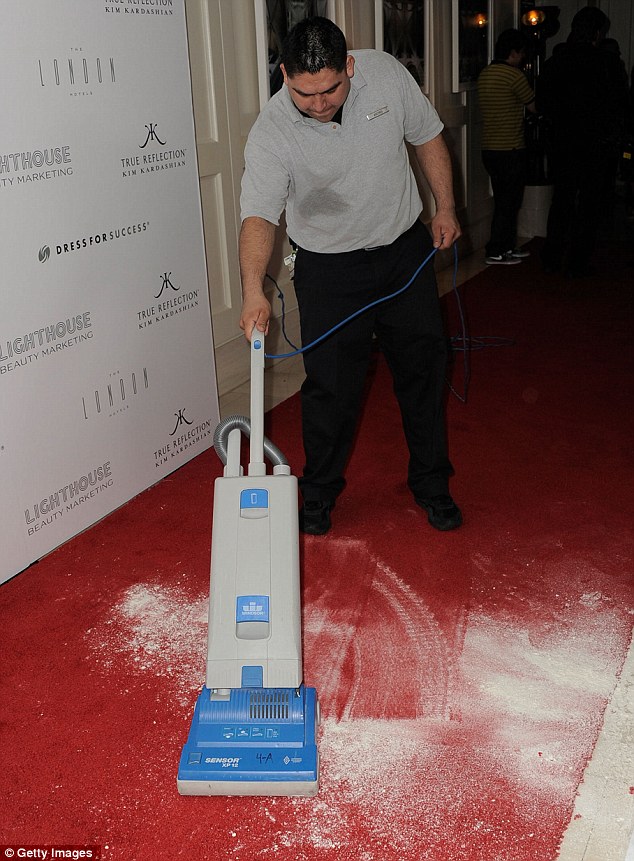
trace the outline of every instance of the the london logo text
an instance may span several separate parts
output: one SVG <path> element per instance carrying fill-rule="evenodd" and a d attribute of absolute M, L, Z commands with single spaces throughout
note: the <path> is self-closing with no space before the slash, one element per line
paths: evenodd
<path fill-rule="evenodd" d="M 37 62 L 37 72 L 40 86 L 47 90 L 64 92 L 71 96 L 93 96 L 99 89 L 117 84 L 117 74 L 115 58 L 111 56 L 97 56 L 86 53 L 82 47 L 70 49 L 65 56 L 55 56 L 47 58 L 39 58 Z"/>
<path fill-rule="evenodd" d="M 115 371 L 111 372 L 106 379 L 89 394 L 82 397 L 82 407 L 84 420 L 100 417 L 112 418 L 125 412 L 137 401 L 141 395 L 149 390 L 150 384 L 147 366 L 139 370 L 132 370 L 127 372 Z"/>

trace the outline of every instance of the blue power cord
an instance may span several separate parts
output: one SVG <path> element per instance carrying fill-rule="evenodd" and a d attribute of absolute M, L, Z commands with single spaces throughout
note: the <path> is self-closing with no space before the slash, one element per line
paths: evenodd
<path fill-rule="evenodd" d="M 419 266 L 406 284 L 393 293 L 372 302 L 363 307 L 342 320 L 330 329 L 307 345 L 301 348 L 295 348 L 293 352 L 275 355 L 271 354 L 265 354 L 265 358 L 272 359 L 280 359 L 289 358 L 305 352 L 324 340 L 349 322 L 377 305 L 392 299 L 399 295 L 408 289 L 421 271 L 431 259 L 438 250 L 434 248 Z M 281 292 L 278 286 L 278 292 Z"/>
<path fill-rule="evenodd" d="M 452 289 L 456 298 L 461 328 L 461 334 L 450 337 L 451 348 L 455 352 L 463 351 L 463 394 L 458 393 L 448 380 L 446 380 L 449 389 L 461 402 L 466 403 L 471 374 L 470 370 L 469 355 L 470 351 L 493 347 L 511 346 L 515 343 L 512 339 L 490 336 L 483 336 L 473 339 L 467 333 L 467 328 L 461 299 L 457 284 L 458 259 L 457 244 L 453 244 L 454 260 Z M 266 275 L 276 287 L 282 306 L 281 324 L 283 336 L 294 351 L 283 354 L 264 354 L 267 359 L 285 359 L 301 354 L 317 345 L 349 322 L 377 305 L 395 298 L 408 289 L 422 270 L 439 250 L 434 248 L 418 267 L 405 285 L 393 293 L 370 303 L 348 316 L 309 344 L 301 348 L 295 347 L 286 334 L 285 323 L 285 302 L 284 295 L 277 283 L 270 275 Z"/>

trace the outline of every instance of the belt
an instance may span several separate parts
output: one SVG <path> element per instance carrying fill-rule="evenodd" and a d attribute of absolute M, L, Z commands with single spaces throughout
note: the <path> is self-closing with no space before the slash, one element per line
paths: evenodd
<path fill-rule="evenodd" d="M 391 243 L 365 247 L 360 249 L 356 249 L 357 252 L 362 250 L 365 251 L 374 251 L 389 247 L 411 231 L 414 230 L 419 222 L 418 217 L 409 228 L 401 234 Z M 291 237 L 288 238 L 291 246 L 294 250 L 298 250 L 302 247 L 297 245 Z M 338 252 L 341 253 L 355 253 L 355 251 L 351 251 L 349 252 Z M 311 252 L 314 253 L 323 253 L 321 252 Z"/>
<path fill-rule="evenodd" d="M 368 251 L 373 251 L 381 249 L 393 244 L 408 233 L 415 228 L 419 220 L 418 217 L 411 226 L 394 240 L 392 243 L 380 245 L 365 247 L 361 250 Z"/>

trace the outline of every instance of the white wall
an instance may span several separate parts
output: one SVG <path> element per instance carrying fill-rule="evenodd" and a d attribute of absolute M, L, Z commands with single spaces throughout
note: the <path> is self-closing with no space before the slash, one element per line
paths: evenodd
<path fill-rule="evenodd" d="M 29 0 L 3 9 L 3 48 L 0 54 L 1 103 L 0 166 L 0 256 L 2 260 L 2 309 L 0 315 L 0 581 L 7 579 L 210 446 L 218 413 L 189 76 L 183 0 L 164 0 L 141 7 L 126 0 L 56 0 Z"/>

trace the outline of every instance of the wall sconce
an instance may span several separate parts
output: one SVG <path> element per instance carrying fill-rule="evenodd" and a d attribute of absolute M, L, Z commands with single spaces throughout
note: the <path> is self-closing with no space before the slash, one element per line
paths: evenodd
<path fill-rule="evenodd" d="M 481 28 L 486 27 L 487 23 L 488 23 L 486 14 L 482 13 L 478 13 L 474 18 L 474 26 Z"/>
<path fill-rule="evenodd" d="M 526 26 L 536 27 L 544 23 L 546 16 L 544 12 L 540 10 L 534 9 L 526 13 L 522 16 L 521 23 Z"/>

